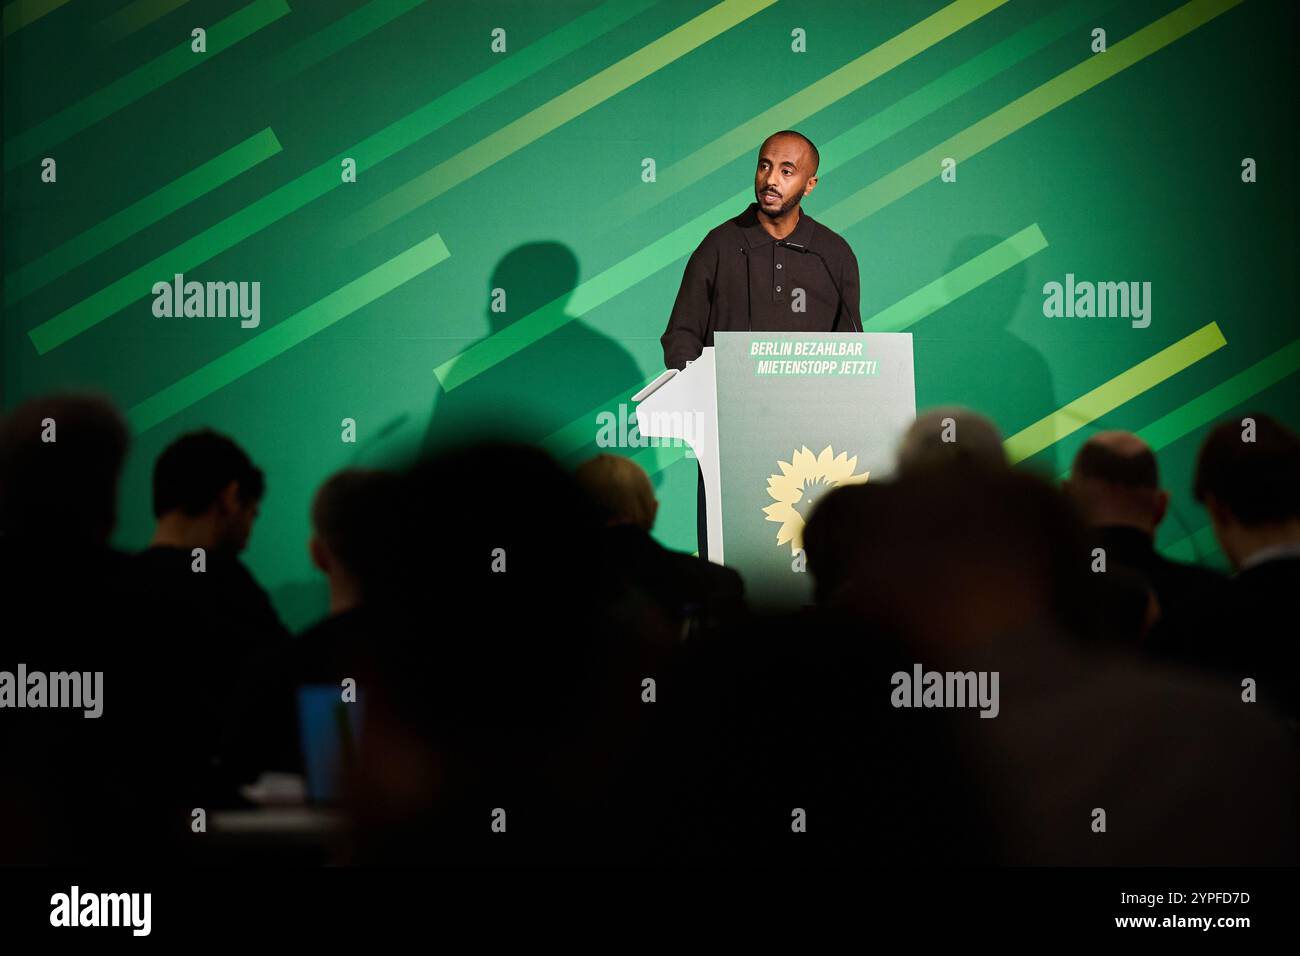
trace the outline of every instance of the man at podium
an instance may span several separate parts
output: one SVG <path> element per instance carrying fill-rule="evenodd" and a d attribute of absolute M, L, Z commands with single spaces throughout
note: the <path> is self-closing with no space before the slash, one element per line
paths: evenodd
<path fill-rule="evenodd" d="M 754 184 L 756 200 L 745 211 L 711 230 L 689 258 L 665 333 L 661 338 L 667 368 L 682 368 L 713 343 L 713 331 L 861 331 L 858 262 L 845 239 L 801 210 L 801 200 L 817 185 L 818 151 L 811 141 L 795 131 L 780 131 L 767 138 L 760 149 Z"/>
<path fill-rule="evenodd" d="M 839 235 L 801 211 L 801 200 L 816 188 L 819 155 L 814 143 L 798 132 L 787 130 L 769 135 L 760 148 L 754 182 L 756 200 L 744 212 L 710 230 L 688 260 L 666 330 L 661 339 L 666 367 L 681 369 L 712 344 L 714 331 L 760 331 L 861 332 L 859 266 L 850 245 Z M 697 529 L 701 556 L 707 556 L 703 475 L 699 478 Z"/>

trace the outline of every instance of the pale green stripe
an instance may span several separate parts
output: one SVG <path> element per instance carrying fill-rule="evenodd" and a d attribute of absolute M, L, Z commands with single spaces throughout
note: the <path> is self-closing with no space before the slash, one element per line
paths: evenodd
<path fill-rule="evenodd" d="M 1243 0 L 1193 0 L 1110 47 L 1105 54 L 1094 54 L 1081 63 L 1040 86 L 832 207 L 822 217 L 831 228 L 840 230 L 844 223 L 857 223 L 924 184 L 938 180 L 941 159 L 965 160 L 1171 43 L 1236 5 Z"/>
<path fill-rule="evenodd" d="M 873 332 L 900 331 L 946 305 L 1046 247 L 1047 242 L 1037 224 L 1033 224 L 910 295 L 863 322 L 864 331 Z M 679 458 L 658 456 L 647 459 L 646 470 L 651 474 L 674 463 Z M 581 421 L 589 420 L 589 412 Z"/>
<path fill-rule="evenodd" d="M 631 457 L 633 461 L 645 470 L 648 475 L 652 476 L 678 462 L 686 459 L 687 447 L 684 443 L 677 445 L 666 444 L 659 446 L 650 446 L 643 449 Z"/>
<path fill-rule="evenodd" d="M 79 265 L 130 238 L 281 151 L 281 146 L 272 129 L 267 128 L 115 214 L 85 232 L 18 269 L 5 279 L 5 303 L 10 304 L 43 287 Z"/>
<path fill-rule="evenodd" d="M 1144 440 L 1154 449 L 1165 447 L 1196 429 L 1220 417 L 1249 398 L 1300 370 L 1300 340 L 1296 340 L 1157 420 L 1137 433 Z"/>
<path fill-rule="evenodd" d="M 450 255 L 440 235 L 435 234 L 264 331 L 130 409 L 127 419 L 137 433 L 147 430 L 217 391 L 445 260 Z"/>
<path fill-rule="evenodd" d="M 372 2 L 332 23 L 327 27 L 289 48 L 272 59 L 264 73 L 264 82 L 268 84 L 279 82 L 327 58 L 360 40 L 425 2 L 427 0 L 372 0 Z"/>
<path fill-rule="evenodd" d="M 776 2 L 776 0 L 726 0 L 434 167 L 362 208 L 346 224 L 346 231 L 355 238 L 367 236 L 434 199 L 673 62 Z"/>
<path fill-rule="evenodd" d="M 901 331 L 1047 247 L 1047 241 L 1035 223 L 878 313 L 863 323 L 863 332 L 896 332 Z"/>
<path fill-rule="evenodd" d="M 449 392 L 576 318 L 581 317 L 687 254 L 698 244 L 701 235 L 714 227 L 721 218 L 730 218 L 735 215 L 735 201 L 733 197 L 579 285 L 571 292 L 561 296 L 439 365 L 434 371 L 444 390 Z"/>
<path fill-rule="evenodd" d="M 6 144 L 5 168 L 10 169 L 33 158 L 55 143 L 60 143 L 166 85 L 171 81 L 228 49 L 290 12 L 286 0 L 256 0 L 254 2 L 214 25 L 208 31 L 208 51 L 204 54 L 192 53 L 188 34 L 182 43 L 166 53 L 17 136 Z"/>
<path fill-rule="evenodd" d="M 1225 345 L 1226 341 L 1216 322 L 1211 322 L 1197 331 L 1176 342 L 1005 440 L 1004 447 L 1011 463 L 1020 462 L 1049 447 L 1061 439 L 1157 385 Z"/>
<path fill-rule="evenodd" d="M 1300 340 L 1296 340 L 1166 415 L 1137 433 L 1155 450 L 1166 447 L 1194 430 L 1220 418 L 1250 398 L 1300 370 Z M 1211 526 L 1206 527 L 1160 550 L 1174 560 L 1191 561 L 1207 560 L 1216 565 L 1227 565 Z"/>
<path fill-rule="evenodd" d="M 718 221 L 734 217 L 737 208 L 752 200 L 752 189 L 747 188 L 576 288 L 569 311 L 562 297 L 518 321 L 503 332 L 495 334 L 439 365 L 434 372 L 447 391 L 477 376 L 571 320 L 582 317 L 589 311 L 686 255 L 698 244 L 699 236 L 715 227 Z M 877 190 L 870 203 L 858 202 L 854 208 L 842 202 L 825 218 L 834 230 L 843 232 L 889 203 L 883 200 L 881 184 L 896 180 L 900 174 L 921 169 L 915 159 L 856 195 Z M 1111 48 L 1111 52 L 1174 17 L 1177 11 Z M 902 191 L 896 183 L 885 191 L 901 196 L 924 180 L 920 180 Z M 1037 89 L 1041 90 L 1075 73 L 1076 67 Z M 938 158 L 925 174 L 925 180 L 938 174 Z M 1187 7 L 1204 7 L 1204 3 L 1196 0 Z M 1242 0 L 1218 0 L 1233 6 Z M 982 123 L 970 127 L 966 133 L 981 127 Z M 1185 20 L 1178 20 L 1175 26 L 1186 26 Z M 1105 60 L 1111 53 L 1093 57 Z M 1161 46 L 1175 39 L 1169 36 Z"/>
<path fill-rule="evenodd" d="M 1186 435 L 1226 414 L 1229 410 L 1300 369 L 1300 340 L 1296 340 L 1165 415 L 1136 433 L 1154 450 L 1165 448 Z M 1069 477 L 1070 469 L 1057 476 L 1062 479 Z"/>
<path fill-rule="evenodd" d="M 189 2 L 189 0 L 136 0 L 103 20 L 100 25 L 101 32 L 109 39 L 115 41 L 120 40 L 140 30 Z"/>
<path fill-rule="evenodd" d="M 616 411 L 620 404 L 629 403 L 634 395 L 662 373 L 655 373 L 637 384 L 584 413 L 542 440 L 540 444 L 556 457 L 561 457 L 579 450 L 594 441 L 596 427 L 594 419 L 601 412 L 608 410 Z M 634 422 L 634 409 L 632 415 Z"/>
<path fill-rule="evenodd" d="M 630 218 L 692 185 L 738 156 L 752 150 L 774 129 L 791 128 L 807 117 L 830 106 L 1004 4 L 1008 0 L 957 0 L 866 53 L 724 134 L 681 160 L 658 172 L 654 184 L 632 189 L 612 202 L 606 214 L 616 219 Z"/>
<path fill-rule="evenodd" d="M 3 35 L 7 37 L 18 30 L 64 5 L 69 0 L 15 0 L 3 9 Z"/>
<path fill-rule="evenodd" d="M 833 167 L 863 154 L 929 115 L 956 101 L 989 80 L 1038 52 L 1097 15 L 1093 3 L 1078 0 L 1062 7 L 1043 20 L 1028 26 L 826 143 L 821 152 L 823 169 L 830 162 Z"/>
<path fill-rule="evenodd" d="M 1296 340 L 1217 385 L 1135 433 L 1154 450 L 1165 448 L 1195 430 L 1217 419 L 1249 398 L 1300 370 L 1300 340 Z M 1069 477 L 1068 469 L 1058 477 Z"/>
<path fill-rule="evenodd" d="M 158 277 L 186 271 L 213 258 L 341 185 L 341 161 L 347 157 L 355 159 L 359 170 L 369 169 L 423 138 L 464 113 L 621 24 L 652 0 L 630 0 L 625 4 L 612 0 L 551 34 L 293 180 L 147 264 L 31 330 L 28 334 L 41 355 L 92 327 L 146 295 Z"/>
<path fill-rule="evenodd" d="M 1216 323 L 1212 322 L 1009 438 L 1003 443 L 1011 463 L 1020 462 L 1050 446 L 1060 439 L 1160 383 L 1225 345 L 1226 341 Z M 676 459 L 662 461 L 662 467 L 672 464 Z"/>

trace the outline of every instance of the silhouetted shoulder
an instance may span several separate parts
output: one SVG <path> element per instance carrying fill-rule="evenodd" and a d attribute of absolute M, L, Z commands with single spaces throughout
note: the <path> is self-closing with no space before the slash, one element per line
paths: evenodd
<path fill-rule="evenodd" d="M 742 577 L 733 569 L 686 553 L 669 551 L 673 558 L 679 573 L 688 580 L 695 582 L 695 592 L 715 598 L 737 599 L 743 596 L 744 588 Z"/>

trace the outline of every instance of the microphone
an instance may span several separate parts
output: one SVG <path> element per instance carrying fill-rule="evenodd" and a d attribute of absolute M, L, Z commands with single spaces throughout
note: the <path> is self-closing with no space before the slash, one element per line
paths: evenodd
<path fill-rule="evenodd" d="M 843 303 L 844 299 L 841 288 L 832 270 L 823 255 L 813 248 L 784 240 L 777 240 L 775 245 L 785 247 L 804 254 L 813 254 L 820 259 L 829 276 L 839 298 L 839 304 Z M 854 330 L 851 323 L 851 331 L 863 332 L 860 325 Z"/>

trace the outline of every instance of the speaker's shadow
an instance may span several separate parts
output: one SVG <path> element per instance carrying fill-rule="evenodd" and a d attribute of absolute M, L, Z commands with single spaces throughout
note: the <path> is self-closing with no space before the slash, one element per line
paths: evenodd
<path fill-rule="evenodd" d="M 615 341 L 578 319 L 571 319 L 556 330 L 510 355 L 493 367 L 448 391 L 440 387 L 420 449 L 425 454 L 451 445 L 487 438 L 537 443 L 638 382 L 644 376 L 630 354 Z M 571 249 L 559 242 L 538 242 L 518 246 L 501 259 L 493 272 L 486 297 L 490 334 L 508 333 L 512 323 L 547 305 L 564 310 L 578 282 L 578 263 Z M 493 310 L 494 290 L 503 290 L 505 311 Z M 591 444 L 595 441 L 597 428 L 594 413 L 591 422 Z"/>
<path fill-rule="evenodd" d="M 993 419 L 1006 438 L 1057 409 L 1052 374 L 1043 355 L 1008 328 L 1027 291 L 1029 268 L 1023 261 L 921 320 L 913 329 L 918 410 L 946 404 L 964 405 Z M 949 260 L 950 271 L 1004 240 L 998 236 L 974 235 L 959 241 Z M 1054 445 L 1032 458 L 1033 467 L 1055 477 L 1058 472 L 1057 451 Z"/>

